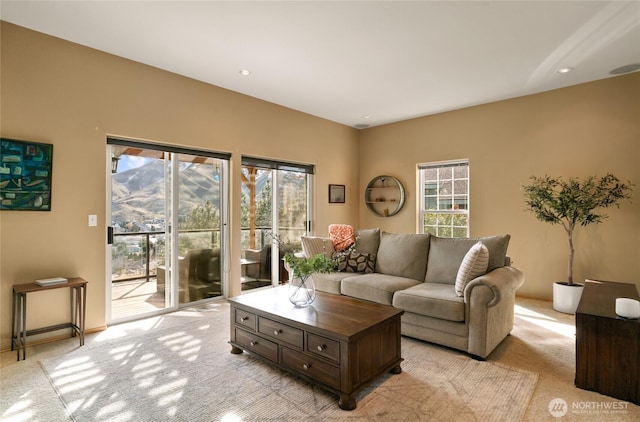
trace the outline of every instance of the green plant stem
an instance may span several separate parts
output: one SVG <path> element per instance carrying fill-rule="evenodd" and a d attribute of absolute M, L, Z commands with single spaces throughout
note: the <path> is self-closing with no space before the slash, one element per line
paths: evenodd
<path fill-rule="evenodd" d="M 301 280 L 300 285 L 298 285 L 294 292 L 289 296 L 296 296 L 298 293 L 300 289 L 304 287 L 306 291 L 305 293 L 307 297 L 307 301 L 311 299 L 311 294 L 310 294 L 308 289 L 306 289 L 306 284 L 305 284 L 309 276 L 305 277 L 297 277 Z"/>

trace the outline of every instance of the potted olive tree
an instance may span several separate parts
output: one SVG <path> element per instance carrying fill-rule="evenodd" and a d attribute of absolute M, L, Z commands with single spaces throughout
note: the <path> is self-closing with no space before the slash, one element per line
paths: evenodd
<path fill-rule="evenodd" d="M 603 177 L 590 176 L 582 181 L 573 177 L 565 180 L 560 177 L 553 178 L 548 176 L 541 177 L 531 176 L 531 184 L 523 186 L 527 209 L 532 212 L 538 220 L 552 224 L 560 224 L 567 234 L 569 250 L 567 281 L 554 282 L 553 297 L 553 308 L 558 311 L 568 313 L 575 313 L 584 285 L 580 283 L 574 283 L 573 276 L 574 247 L 573 232 L 577 225 L 586 226 L 590 224 L 601 223 L 607 216 L 597 210 L 614 206 L 619 207 L 620 201 L 631 198 L 632 183 L 621 183 L 618 178 L 611 174 L 607 174 Z"/>

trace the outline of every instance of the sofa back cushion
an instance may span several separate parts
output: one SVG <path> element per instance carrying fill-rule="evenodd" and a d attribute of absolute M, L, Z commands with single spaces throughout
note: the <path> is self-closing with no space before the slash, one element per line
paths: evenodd
<path fill-rule="evenodd" d="M 379 249 L 380 241 L 380 231 L 379 227 L 374 229 L 360 229 L 355 231 L 356 238 L 355 247 L 354 251 L 360 253 L 373 254 L 377 254 Z"/>
<path fill-rule="evenodd" d="M 397 234 L 382 232 L 376 262 L 376 272 L 382 274 L 398 276 L 418 280 L 424 280 L 427 269 L 427 261 L 429 253 L 429 234 Z"/>
<path fill-rule="evenodd" d="M 425 282 L 432 282 L 450 284 L 455 284 L 458 271 L 465 256 L 471 247 L 478 242 L 482 242 L 487 248 L 489 252 L 489 260 L 487 271 L 488 272 L 500 267 L 504 266 L 510 235 L 503 235 L 475 238 L 442 238 L 431 235 L 428 261 Z"/>
<path fill-rule="evenodd" d="M 425 280 L 430 283 L 436 283 L 455 284 L 458 271 L 464 257 L 472 246 L 479 242 L 483 243 L 489 251 L 489 264 L 487 268 L 487 272 L 491 271 L 504 266 L 507 254 L 507 248 L 509 244 L 510 235 L 506 234 L 505 235 L 481 237 L 448 238 L 432 236 L 429 245 L 429 260 L 427 264 L 427 274 Z"/>

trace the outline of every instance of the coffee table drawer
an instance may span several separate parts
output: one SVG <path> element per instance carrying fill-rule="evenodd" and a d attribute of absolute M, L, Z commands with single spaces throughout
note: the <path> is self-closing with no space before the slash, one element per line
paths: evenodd
<path fill-rule="evenodd" d="M 303 330 L 298 329 L 263 317 L 259 317 L 258 322 L 258 332 L 273 338 L 277 339 L 282 342 L 301 348 L 303 347 Z"/>
<path fill-rule="evenodd" d="M 303 374 L 332 387 L 336 388 L 340 388 L 340 369 L 328 363 L 282 346 L 282 364 L 292 369 L 301 374 Z"/>
<path fill-rule="evenodd" d="M 243 346 L 248 350 L 260 355 L 276 363 L 278 362 L 278 345 L 275 343 L 249 332 L 236 328 L 235 331 L 235 339 L 237 343 Z"/>
<path fill-rule="evenodd" d="M 307 350 L 312 353 L 328 358 L 338 363 L 340 359 L 340 342 L 333 340 L 320 336 L 308 332 L 307 337 Z"/>
<path fill-rule="evenodd" d="M 255 314 L 247 312 L 243 310 L 235 308 L 235 323 L 247 328 L 253 331 L 256 331 L 256 327 L 257 317 Z"/>

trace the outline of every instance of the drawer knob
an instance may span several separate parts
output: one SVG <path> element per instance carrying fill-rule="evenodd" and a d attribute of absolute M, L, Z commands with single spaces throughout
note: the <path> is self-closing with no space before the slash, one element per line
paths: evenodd
<path fill-rule="evenodd" d="M 256 346 L 258 343 L 258 341 L 251 341 L 250 344 L 252 346 Z"/>
<path fill-rule="evenodd" d="M 274 330 L 274 335 L 276 335 L 276 336 L 280 334 L 281 332 L 282 334 L 282 330 L 278 329 L 276 330 Z"/>
<path fill-rule="evenodd" d="M 323 345 L 318 345 L 317 348 L 318 351 L 324 351 L 322 350 L 326 349 L 326 345 L 322 344 Z"/>
<path fill-rule="evenodd" d="M 301 366 L 306 370 L 310 369 L 311 368 L 311 364 L 306 363 Z"/>
<path fill-rule="evenodd" d="M 242 318 L 241 316 L 241 321 L 246 321 L 250 318 L 247 316 L 243 316 Z"/>

